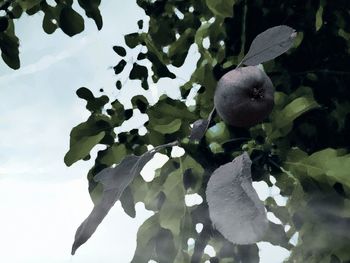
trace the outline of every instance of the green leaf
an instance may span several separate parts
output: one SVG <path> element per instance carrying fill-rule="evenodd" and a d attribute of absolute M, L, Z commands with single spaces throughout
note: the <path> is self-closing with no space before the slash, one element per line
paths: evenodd
<path fill-rule="evenodd" d="M 40 3 L 43 0 L 17 0 L 16 2 L 20 5 L 23 10 L 25 11 L 32 8 L 33 7 Z"/>
<path fill-rule="evenodd" d="M 206 0 L 206 3 L 208 7 L 213 13 L 216 16 L 225 18 L 226 17 L 232 17 L 233 15 L 233 5 L 235 4 L 235 0 Z"/>
<path fill-rule="evenodd" d="M 316 14 L 315 25 L 316 31 L 318 31 L 321 27 L 323 23 L 323 6 L 321 5 L 318 10 Z"/>
<path fill-rule="evenodd" d="M 118 163 L 126 156 L 127 152 L 126 148 L 124 144 L 115 144 L 110 147 L 104 152 L 102 157 L 100 158 L 99 162 L 108 166 Z"/>
<path fill-rule="evenodd" d="M 334 149 L 328 148 L 323 150 L 316 152 L 309 156 L 296 162 L 288 159 L 285 163 L 288 170 L 292 170 L 293 173 L 298 173 L 302 175 L 306 175 L 311 177 L 318 181 L 327 182 L 332 185 L 336 182 L 342 183 L 343 184 L 350 188 L 350 178 L 348 172 L 350 169 L 350 154 L 344 154 L 344 149 Z"/>
<path fill-rule="evenodd" d="M 67 6 L 61 10 L 59 21 L 59 24 L 61 28 L 64 33 L 71 37 L 83 31 L 85 27 L 84 25 L 84 21 L 81 15 L 71 8 Z"/>
<path fill-rule="evenodd" d="M 313 98 L 307 97 L 301 97 L 294 100 L 285 107 L 276 118 L 275 122 L 277 128 L 282 128 L 287 126 L 291 123 L 297 118 L 304 113 L 312 109 L 319 107 L 319 105 Z"/>
<path fill-rule="evenodd" d="M 212 142 L 222 143 L 230 139 L 230 134 L 228 128 L 224 122 L 220 122 L 216 124 L 208 129 L 205 135 L 206 140 L 211 143 Z"/>
<path fill-rule="evenodd" d="M 160 125 L 156 125 L 152 128 L 156 131 L 161 133 L 162 134 L 170 134 L 175 132 L 179 130 L 181 126 L 181 121 L 180 119 L 176 119 L 171 122 L 167 124 Z"/>
<path fill-rule="evenodd" d="M 178 169 L 173 172 L 169 174 L 163 186 L 163 191 L 166 197 L 164 202 L 159 213 L 160 225 L 164 228 L 171 230 L 174 235 L 177 236 L 180 234 L 181 221 L 185 214 L 185 201 L 184 199 L 185 191 L 183 183 L 183 177 L 181 169 Z"/>
<path fill-rule="evenodd" d="M 81 138 L 73 144 L 71 145 L 69 150 L 66 154 L 64 158 L 64 161 L 67 166 L 70 166 L 77 161 L 82 159 L 88 155 L 93 147 L 100 142 L 105 135 L 105 132 L 101 132 L 96 135 L 83 137 Z"/>
<path fill-rule="evenodd" d="M 314 99 L 312 95 L 307 94 L 303 96 L 295 98 L 294 100 L 287 104 L 284 108 L 280 109 L 276 108 L 271 116 L 272 118 L 272 127 L 271 134 L 267 134 L 270 139 L 275 139 L 284 136 L 290 132 L 293 126 L 293 121 L 303 114 L 313 109 L 319 108 L 320 106 Z M 312 91 L 308 88 L 309 89 L 303 89 L 301 88 L 291 95 L 291 98 L 298 95 L 299 93 Z"/>

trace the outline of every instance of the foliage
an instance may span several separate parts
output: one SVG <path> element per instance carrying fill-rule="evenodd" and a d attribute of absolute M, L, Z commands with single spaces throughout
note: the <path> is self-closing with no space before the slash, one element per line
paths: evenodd
<path fill-rule="evenodd" d="M 15 20 L 20 18 L 24 13 L 31 16 L 39 12 L 43 12 L 44 16 L 42 24 L 43 29 L 47 34 L 51 34 L 55 32 L 57 28 L 61 28 L 64 33 L 71 37 L 83 31 L 84 29 L 84 19 L 78 12 L 74 10 L 72 6 L 74 2 L 73 0 L 55 0 L 56 4 L 53 6 L 49 4 L 46 0 L 0 0 L 0 11 L 4 11 L 5 15 L 0 17 L 0 46 L 2 58 L 7 65 L 14 69 L 18 69 L 20 66 L 19 49 L 19 40 L 15 32 Z M 94 20 L 98 29 L 101 29 L 103 24 L 102 17 L 98 8 L 100 4 L 101 0 L 78 0 L 79 6 L 85 10 L 86 16 Z"/>
<path fill-rule="evenodd" d="M 147 114 L 149 119 L 145 124 L 148 132 L 142 136 L 135 130 L 116 134 L 113 130 L 130 117 L 130 109 L 126 109 L 117 101 L 108 102 L 103 96 L 96 98 L 86 90 L 78 90 L 78 95 L 86 100 L 91 115 L 87 121 L 73 128 L 71 135 L 71 148 L 65 160 L 68 166 L 78 159 L 89 159 L 88 151 L 96 144 L 106 145 L 106 149 L 99 151 L 94 165 L 88 173 L 90 196 L 98 207 L 106 191 L 99 182 L 101 171 L 114 164 L 120 164 L 131 154 L 143 157 L 149 145 L 158 146 L 176 141 L 185 149 L 185 154 L 178 158 L 172 158 L 170 148 L 164 148 L 159 151 L 170 157 L 167 163 L 157 171 L 154 179 L 147 183 L 137 175 L 119 198 L 128 215 L 134 216 L 134 203 L 141 202 L 155 213 L 139 229 L 135 254 L 132 262 L 147 262 L 151 259 L 162 262 L 259 262 L 257 245 L 234 245 L 223 237 L 212 225 L 208 212 L 205 191 L 210 175 L 220 166 L 230 161 L 246 150 L 252 160 L 252 181 L 264 181 L 271 186 L 270 175 L 274 176 L 283 196 L 288 197 L 287 206 L 279 206 L 272 197 L 265 200 L 265 207 L 281 220 L 282 224 L 272 224 L 264 240 L 285 247 L 292 252 L 288 262 L 348 262 L 350 258 L 349 250 L 350 238 L 348 230 L 350 225 L 349 182 L 350 143 L 348 135 L 350 131 L 349 98 L 349 44 L 350 20 L 348 12 L 350 2 L 342 0 L 294 0 L 281 3 L 261 1 L 216 1 L 212 0 L 166 1 L 137 0 L 138 4 L 150 18 L 148 31 L 135 32 L 125 36 L 125 47 L 119 46 L 114 49 L 122 58 L 115 68 L 117 75 L 126 69 L 124 57 L 128 50 L 142 46 L 147 48 L 146 52 L 140 52 L 137 61 L 133 64 L 129 77 L 140 81 L 140 85 L 145 89 L 163 77 L 170 81 L 176 77 L 170 66 L 181 67 L 188 55 L 189 48 L 194 44 L 201 54 L 190 80 L 180 87 L 182 99 L 187 97 L 196 84 L 202 86 L 196 96 L 196 106 L 188 109 L 182 100 L 174 100 L 163 95 L 156 104 L 150 105 L 142 96 L 132 100 L 133 107 Z M 287 24 L 298 31 L 295 43 L 287 53 L 264 64 L 265 71 L 271 78 L 276 88 L 274 111 L 267 120 L 249 129 L 240 129 L 227 126 L 216 116 L 208 117 L 213 107 L 213 97 L 217 80 L 226 72 L 233 69 L 244 57 L 255 36 L 267 29 L 281 24 Z M 204 200 L 201 204 L 189 207 L 184 203 L 185 194 L 198 193 Z M 195 122 L 195 127 L 210 127 L 206 134 L 192 134 L 190 124 Z M 217 253 L 212 259 L 202 252 L 207 244 L 213 246 Z M 222 136 L 210 135 L 211 128 L 217 125 Z M 143 59 L 152 63 L 152 72 L 140 64 Z M 296 246 L 288 242 L 295 233 L 300 233 Z M 195 239 L 195 246 L 189 246 L 187 242 L 189 238 Z M 200 222 L 204 228 L 198 233 L 195 226 Z M 288 232 L 283 231 L 286 225 L 291 226 Z M 208 48 L 203 44 L 207 39 L 210 44 Z M 123 88 L 121 82 L 117 82 L 118 88 Z"/>

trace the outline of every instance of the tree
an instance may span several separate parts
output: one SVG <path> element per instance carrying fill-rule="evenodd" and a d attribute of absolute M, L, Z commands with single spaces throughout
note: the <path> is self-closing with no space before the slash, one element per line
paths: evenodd
<path fill-rule="evenodd" d="M 220 167 L 246 151 L 252 161 L 252 179 L 280 187 L 282 195 L 288 198 L 287 206 L 279 206 L 272 197 L 265 200 L 265 207 L 279 218 L 284 225 L 270 223 L 264 240 L 291 250 L 289 262 L 346 262 L 350 261 L 349 244 L 350 209 L 349 196 L 350 141 L 348 135 L 350 130 L 349 79 L 349 1 L 339 0 L 294 0 L 282 3 L 242 0 L 160 1 L 137 0 L 138 4 L 150 18 L 147 32 L 135 32 L 125 36 L 125 45 L 113 47 L 121 59 L 114 68 L 117 75 L 123 71 L 127 63 L 123 58 L 130 49 L 145 47 L 138 55 L 129 74 L 129 78 L 139 80 L 142 87 L 147 90 L 150 83 L 166 77 L 169 81 L 177 77 L 168 66 L 182 67 L 191 45 L 196 45 L 200 54 L 196 69 L 189 80 L 179 88 L 184 99 L 188 96 L 196 83 L 201 86 L 196 96 L 196 106 L 189 108 L 181 101 L 162 96 L 155 105 L 150 105 L 146 98 L 140 95 L 132 99 L 133 108 L 147 114 L 149 119 L 145 124 L 148 132 L 142 136 L 135 130 L 115 134 L 114 129 L 132 116 L 133 110 L 124 108 L 121 103 L 106 96 L 95 97 L 88 88 L 79 88 L 77 96 L 87 101 L 86 108 L 92 113 L 87 120 L 72 129 L 70 141 L 70 149 L 64 160 L 68 166 L 79 160 L 89 159 L 89 152 L 97 144 L 105 145 L 106 149 L 98 152 L 94 165 L 88 173 L 89 191 L 95 204 L 93 216 L 86 219 L 99 223 L 119 197 L 126 214 L 135 217 L 135 202 L 143 202 L 146 208 L 155 212 L 139 229 L 135 254 L 132 262 L 146 262 L 150 259 L 163 262 L 259 262 L 258 249 L 255 244 L 243 245 L 234 245 L 211 225 L 205 191 L 210 177 Z M 249 128 L 236 128 L 225 124 L 217 115 L 213 114 L 209 122 L 204 122 L 211 115 L 216 84 L 222 75 L 236 67 L 247 52 L 254 38 L 264 30 L 282 24 L 287 24 L 298 31 L 295 43 L 287 53 L 263 64 L 275 87 L 275 106 L 269 117 L 262 123 Z M 157 171 L 153 181 L 146 183 L 139 174 L 144 164 L 148 162 L 157 151 L 170 157 L 169 161 Z M 78 230 L 73 250 L 87 240 L 94 230 L 83 224 Z M 203 198 L 202 204 L 188 208 L 184 201 L 184 194 L 197 193 Z M 194 128 L 210 126 L 199 143 L 189 139 L 192 123 Z M 178 158 L 171 158 L 171 148 L 176 144 L 185 149 L 185 154 Z M 207 244 L 213 245 L 217 253 L 213 259 L 202 253 Z M 296 247 L 287 241 L 295 234 L 300 233 Z M 140 64 L 144 60 L 152 62 L 152 72 Z M 195 239 L 195 247 L 189 247 L 187 241 L 190 237 Z M 203 230 L 198 234 L 195 228 L 197 223 L 203 224 Z M 115 87 L 124 88 L 119 80 Z M 154 145 L 153 150 L 148 151 L 148 145 Z M 283 230 L 286 225 L 291 226 L 288 231 Z M 138 21 L 141 30 L 144 21 Z M 202 44 L 209 40 L 209 47 Z M 115 163 L 117 168 L 110 168 Z"/>
<path fill-rule="evenodd" d="M 52 6 L 45 0 L 0 0 L 0 11 L 3 11 L 4 15 L 0 15 L 0 46 L 2 59 L 10 67 L 14 69 L 20 68 L 19 47 L 19 40 L 15 32 L 15 27 L 14 20 L 20 18 L 24 12 L 29 15 L 33 15 L 39 12 L 44 12 L 44 16 L 42 25 L 43 29 L 47 34 L 51 34 L 55 32 L 57 28 L 61 28 L 62 31 L 69 36 L 73 36 L 83 31 L 84 29 L 84 19 L 79 13 L 72 8 L 74 0 L 55 0 L 56 5 Z M 98 8 L 100 4 L 101 0 L 78 0 L 80 7 L 84 9 L 86 16 L 94 20 L 98 29 L 100 30 L 103 24 L 102 17 Z"/>

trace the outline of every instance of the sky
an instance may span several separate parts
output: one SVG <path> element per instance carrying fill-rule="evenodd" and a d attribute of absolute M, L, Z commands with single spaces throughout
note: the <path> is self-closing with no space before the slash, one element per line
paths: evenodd
<path fill-rule="evenodd" d="M 98 146 L 92 152 L 91 161 L 80 161 L 70 167 L 65 166 L 63 158 L 69 147 L 69 134 L 72 128 L 89 117 L 84 102 L 76 96 L 75 91 L 84 85 L 97 93 L 101 87 L 109 95 L 130 106 L 130 97 L 141 92 L 155 102 L 160 94 L 165 93 L 173 98 L 178 98 L 179 93 L 176 87 L 192 72 L 198 58 L 195 48 L 191 48 L 185 67 L 180 70 L 172 69 L 182 78 L 170 83 L 166 80 L 159 81 L 158 86 L 152 86 L 147 94 L 132 81 L 127 81 L 127 92 L 115 90 L 115 83 L 118 79 L 114 74 L 112 67 L 119 61 L 111 46 L 123 43 L 123 35 L 138 30 L 136 21 L 143 17 L 147 21 L 142 9 L 138 8 L 135 1 L 119 1 L 102 1 L 101 10 L 104 21 L 104 28 L 99 32 L 91 19 L 85 19 L 85 32 L 70 38 L 58 30 L 53 35 L 47 35 L 41 28 L 43 14 L 39 13 L 31 17 L 25 15 L 16 22 L 16 32 L 20 39 L 21 69 L 15 71 L 9 68 L 0 60 L 0 150 L 0 223 L 2 230 L 0 235 L 1 261 L 12 263 L 72 263 L 91 263 L 130 262 L 136 246 L 136 230 L 151 213 L 145 210 L 142 204 L 136 204 L 137 216 L 134 220 L 126 215 L 118 202 L 112 209 L 91 239 L 78 250 L 75 256 L 69 255 L 76 229 L 92 209 L 92 203 L 88 193 L 86 175 L 98 151 L 104 147 Z M 259 245 L 262 263 L 280 263 L 288 255 L 287 250 L 260 241 Z M 143 176 L 151 178 L 154 170 L 165 161 L 164 156 L 159 155 L 142 172 Z M 255 184 L 262 199 L 270 195 L 278 195 L 278 188 L 270 189 L 264 184 Z M 139 115 L 138 120 L 130 121 L 124 128 L 139 127 L 143 120 Z"/>

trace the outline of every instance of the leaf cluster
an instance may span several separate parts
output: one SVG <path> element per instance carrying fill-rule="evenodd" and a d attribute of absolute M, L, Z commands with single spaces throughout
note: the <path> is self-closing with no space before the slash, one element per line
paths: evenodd
<path fill-rule="evenodd" d="M 215 0 L 163 1 L 136 0 L 149 18 L 148 31 L 142 29 L 143 22 L 138 22 L 140 30 L 125 36 L 125 44 L 113 48 L 121 59 L 114 68 L 117 75 L 127 70 L 125 57 L 131 49 L 140 50 L 129 74 L 129 79 L 138 80 L 141 87 L 147 90 L 150 84 L 155 84 L 162 78 L 172 81 L 177 76 L 171 71 L 175 67 L 181 67 L 187 58 L 192 57 L 187 53 L 193 44 L 200 54 L 197 66 L 190 79 L 179 87 L 181 98 L 177 101 L 163 95 L 156 104 L 152 105 L 141 94 L 133 98 L 131 111 L 115 100 L 110 103 L 106 96 L 96 97 L 86 89 L 78 89 L 78 96 L 87 101 L 87 109 L 92 113 L 87 121 L 75 127 L 71 132 L 70 149 L 64 160 L 68 166 L 81 159 L 88 159 L 90 150 L 97 144 L 105 145 L 106 149 L 99 151 L 94 165 L 88 173 L 90 195 L 96 207 L 103 203 L 108 187 L 115 184 L 101 181 L 104 173 L 122 168 L 127 170 L 115 176 L 119 180 L 134 179 L 121 194 L 114 194 L 112 205 L 119 197 L 126 213 L 135 217 L 135 203 L 141 202 L 154 213 L 139 229 L 135 254 L 132 262 L 147 262 L 151 259 L 162 262 L 259 262 L 257 245 L 235 245 L 230 242 L 213 227 L 209 215 L 205 192 L 211 174 L 219 167 L 246 151 L 252 160 L 252 181 L 264 181 L 270 186 L 278 187 L 288 203 L 284 206 L 278 205 L 272 196 L 265 200 L 266 209 L 280 219 L 282 224 L 272 224 L 264 240 L 292 251 L 288 262 L 346 262 L 350 260 L 348 230 L 350 225 L 349 187 L 349 150 L 350 115 L 349 102 L 349 43 L 350 21 L 347 11 L 350 2 L 338 0 L 306 1 L 294 0 L 282 3 L 259 1 L 219 1 Z M 250 64 L 249 48 L 254 46 L 254 38 L 267 29 L 282 24 L 287 24 L 298 32 L 294 43 L 286 54 L 264 64 L 264 68 L 276 87 L 274 110 L 267 120 L 249 129 L 229 127 L 214 114 L 207 120 L 212 113 L 214 92 L 218 79 L 228 71 L 234 69 L 242 60 Z M 151 182 L 145 182 L 141 176 L 130 176 L 130 170 L 137 169 L 133 166 L 124 165 L 131 157 L 136 162 L 148 153 L 150 145 L 156 147 L 176 141 L 186 152 L 179 158 L 172 158 L 170 147 L 159 149 L 160 153 L 167 155 L 169 159 L 163 167 L 159 168 Z M 145 123 L 146 134 L 140 135 L 138 130 L 116 133 L 115 128 L 120 127 L 137 108 L 150 119 Z M 191 206 L 186 205 L 185 196 L 195 192 L 203 198 L 202 204 Z M 196 106 L 188 108 L 184 102 L 196 85 L 201 86 L 195 97 Z M 206 245 L 211 245 L 216 251 L 215 258 L 203 253 Z M 296 246 L 288 242 L 297 232 L 299 236 Z M 119 81 L 116 85 L 118 89 L 128 88 Z M 143 65 L 144 60 L 151 63 L 151 70 Z M 196 231 L 196 224 L 203 224 L 202 231 Z M 195 240 L 194 246 L 187 242 L 190 238 Z M 115 164 L 120 164 L 115 168 L 108 168 Z M 191 128 L 195 128 L 196 133 L 191 132 Z"/>

